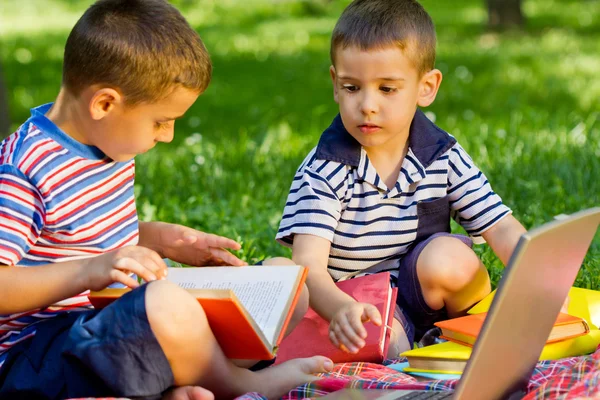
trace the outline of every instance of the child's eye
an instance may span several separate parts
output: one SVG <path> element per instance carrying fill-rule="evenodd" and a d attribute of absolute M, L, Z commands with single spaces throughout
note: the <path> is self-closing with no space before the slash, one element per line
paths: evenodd
<path fill-rule="evenodd" d="M 391 93 L 396 91 L 397 89 L 393 87 L 388 87 L 384 86 L 379 89 L 385 93 Z"/>
<path fill-rule="evenodd" d="M 155 129 L 163 129 L 167 127 L 168 123 L 164 122 L 156 122 L 155 125 Z"/>
<path fill-rule="evenodd" d="M 346 84 L 344 86 L 343 84 L 343 89 L 344 89 L 349 92 L 354 92 L 358 90 L 358 87 L 354 85 Z"/>

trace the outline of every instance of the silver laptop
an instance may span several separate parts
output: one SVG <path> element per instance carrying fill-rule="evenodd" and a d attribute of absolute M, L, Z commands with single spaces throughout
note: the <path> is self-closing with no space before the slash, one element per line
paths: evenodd
<path fill-rule="evenodd" d="M 328 399 L 376 400 L 409 399 L 436 399 L 447 398 L 467 400 L 517 399 L 523 397 L 526 386 L 562 306 L 575 279 L 600 222 L 600 207 L 595 207 L 545 224 L 522 235 L 511 257 L 469 361 L 455 391 L 451 392 L 388 390 L 341 390 L 324 397 Z"/>

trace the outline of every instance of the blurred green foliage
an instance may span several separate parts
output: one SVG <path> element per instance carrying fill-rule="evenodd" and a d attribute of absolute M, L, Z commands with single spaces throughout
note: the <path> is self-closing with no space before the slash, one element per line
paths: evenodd
<path fill-rule="evenodd" d="M 251 263 L 266 256 L 290 255 L 290 251 L 275 243 L 274 237 L 294 171 L 336 113 L 329 77 L 329 34 L 347 1 L 305 0 L 175 0 L 176 4 L 204 39 L 214 62 L 214 78 L 209 88 L 177 125 L 175 142 L 138 157 L 136 188 L 140 218 L 177 222 L 234 238 L 244 243 L 239 255 Z M 483 0 L 423 0 L 423 4 L 433 17 L 438 33 L 437 66 L 445 76 L 436 102 L 425 111 L 437 124 L 457 137 L 520 221 L 528 228 L 552 219 L 555 215 L 600 205 L 600 48 L 600 0 L 528 0 L 523 3 L 528 25 L 523 31 L 498 34 L 485 31 L 486 13 Z M 3 0 L 0 6 L 0 59 L 5 69 L 12 120 L 16 123 L 27 119 L 30 107 L 53 100 L 60 86 L 62 49 L 71 26 L 91 2 L 87 0 Z M 600 290 L 600 235 L 596 237 L 575 284 Z M 475 248 L 497 282 L 502 271 L 500 262 L 486 245 Z"/>

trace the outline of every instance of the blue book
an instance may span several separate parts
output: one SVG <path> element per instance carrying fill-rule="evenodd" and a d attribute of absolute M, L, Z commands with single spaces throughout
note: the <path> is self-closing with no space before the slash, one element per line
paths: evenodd
<path fill-rule="evenodd" d="M 404 362 L 395 364 L 387 365 L 387 367 L 395 370 L 401 372 L 409 374 L 413 376 L 425 378 L 433 380 L 445 380 L 460 379 L 461 375 L 459 374 L 443 374 L 437 373 L 421 372 L 405 371 L 404 369 L 409 367 L 409 362 Z"/>

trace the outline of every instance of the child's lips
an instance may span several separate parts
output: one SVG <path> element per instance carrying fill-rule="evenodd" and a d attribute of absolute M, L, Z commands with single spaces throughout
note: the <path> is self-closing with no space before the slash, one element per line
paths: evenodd
<path fill-rule="evenodd" d="M 382 128 L 378 126 L 373 124 L 363 124 L 358 126 L 360 130 L 363 134 L 371 134 L 381 129 Z"/>

